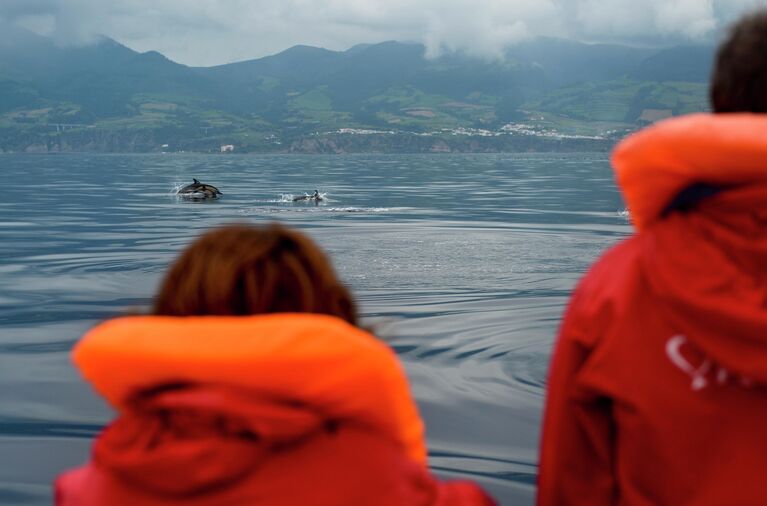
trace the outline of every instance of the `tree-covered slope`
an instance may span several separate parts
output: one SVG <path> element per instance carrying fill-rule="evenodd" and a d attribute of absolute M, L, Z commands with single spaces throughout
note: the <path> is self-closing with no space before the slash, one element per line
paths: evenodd
<path fill-rule="evenodd" d="M 24 143 L 49 144 L 61 138 L 89 139 L 91 146 L 105 146 L 99 139 L 141 138 L 127 143 L 146 149 L 215 149 L 219 143 L 234 143 L 248 150 L 278 150 L 297 139 L 332 133 L 366 131 L 407 135 L 420 135 L 451 131 L 462 135 L 535 134 L 600 135 L 601 131 L 627 129 L 663 116 L 705 109 L 705 82 L 710 71 L 712 49 L 708 47 L 681 47 L 655 50 L 614 45 L 592 45 L 554 39 L 538 39 L 510 48 L 502 59 L 478 60 L 456 53 L 429 60 L 420 44 L 389 42 L 356 46 L 344 52 L 298 45 L 274 56 L 209 68 L 192 68 L 172 62 L 157 52 L 138 53 L 106 37 L 86 47 L 59 47 L 48 39 L 5 24 L 0 28 L 0 149 L 24 149 Z M 113 140 L 110 145 L 126 145 Z"/>

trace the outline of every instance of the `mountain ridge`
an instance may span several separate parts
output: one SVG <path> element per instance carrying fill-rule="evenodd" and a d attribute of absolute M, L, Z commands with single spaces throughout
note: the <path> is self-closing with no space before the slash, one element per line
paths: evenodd
<path fill-rule="evenodd" d="M 299 44 L 271 56 L 209 67 L 191 67 L 174 62 L 155 50 L 139 53 L 107 37 L 90 46 L 62 48 L 45 38 L 24 31 L 19 37 L 0 36 L 0 151 L 19 151 L 64 143 L 67 149 L 111 150 L 93 139 L 98 129 L 101 137 L 142 137 L 141 150 L 216 150 L 218 143 L 235 144 L 243 151 L 283 151 L 311 136 L 366 131 L 395 131 L 400 135 L 428 135 L 457 142 L 456 136 L 525 135 L 538 138 L 559 135 L 560 140 L 586 136 L 615 140 L 609 130 L 627 131 L 643 123 L 639 118 L 678 114 L 706 109 L 705 89 L 714 48 L 702 45 L 654 49 L 605 44 L 588 44 L 560 39 L 534 39 L 509 48 L 503 58 L 485 62 L 456 52 L 429 59 L 422 44 L 391 41 L 358 45 L 341 52 Z M 61 124 L 80 125 L 63 131 Z M 644 110 L 662 111 L 644 115 Z"/>

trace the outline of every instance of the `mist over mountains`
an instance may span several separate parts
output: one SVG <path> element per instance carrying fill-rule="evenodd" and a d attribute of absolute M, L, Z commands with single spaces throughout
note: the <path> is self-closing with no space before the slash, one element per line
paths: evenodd
<path fill-rule="evenodd" d="M 138 53 L 106 37 L 91 46 L 61 48 L 48 39 L 8 24 L 0 29 L 0 151 L 219 151 L 222 145 L 233 145 L 236 152 L 271 151 L 325 152 L 362 151 L 484 151 L 603 148 L 623 133 L 659 118 L 704 110 L 714 48 L 707 46 L 681 46 L 659 49 L 600 44 L 592 45 L 558 39 L 542 38 L 512 46 L 500 60 L 479 60 L 455 53 L 428 60 L 421 44 L 393 42 L 359 45 L 342 52 L 299 45 L 269 57 L 212 67 L 194 68 L 178 64 L 155 52 Z"/>

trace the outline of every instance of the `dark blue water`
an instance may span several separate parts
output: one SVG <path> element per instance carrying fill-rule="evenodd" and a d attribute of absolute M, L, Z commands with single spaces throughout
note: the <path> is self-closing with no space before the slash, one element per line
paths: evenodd
<path fill-rule="evenodd" d="M 0 504 L 49 504 L 51 478 L 86 459 L 91 439 L 112 414 L 69 365 L 68 351 L 82 333 L 97 322 L 127 311 L 146 308 L 164 271 L 181 249 L 200 232 L 224 223 L 281 221 L 307 232 L 329 251 L 339 272 L 360 301 L 366 322 L 396 349 L 405 364 L 427 426 L 431 467 L 442 476 L 477 479 L 503 504 L 529 505 L 533 501 L 540 419 L 550 347 L 566 300 L 575 282 L 598 255 L 630 231 L 605 155 L 562 155 L 301 156 L 103 155 L 0 155 L 0 172 L 4 181 L 0 215 Z M 194 178 L 217 185 L 225 195 L 219 201 L 198 203 L 179 201 L 172 190 Z M 328 197 L 321 204 L 288 202 L 286 196 L 318 189 Z"/>

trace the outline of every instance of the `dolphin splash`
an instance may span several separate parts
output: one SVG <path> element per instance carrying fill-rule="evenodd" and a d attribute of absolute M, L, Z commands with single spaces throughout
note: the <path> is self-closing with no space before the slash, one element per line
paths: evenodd
<path fill-rule="evenodd" d="M 193 183 L 186 185 L 177 191 L 177 195 L 183 198 L 198 200 L 219 198 L 217 197 L 223 194 L 214 186 L 200 182 L 195 178 L 193 178 Z"/>
<path fill-rule="evenodd" d="M 302 196 L 297 196 L 292 199 L 293 202 L 304 201 L 316 201 L 314 202 L 324 201 L 323 197 L 319 193 L 319 192 L 316 188 L 313 195 L 305 194 Z"/>

